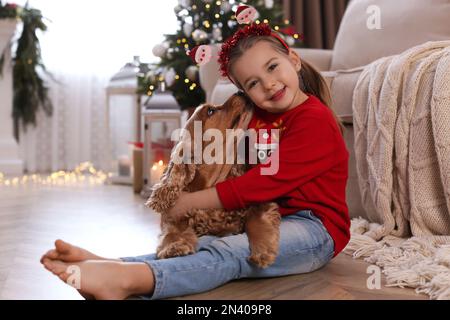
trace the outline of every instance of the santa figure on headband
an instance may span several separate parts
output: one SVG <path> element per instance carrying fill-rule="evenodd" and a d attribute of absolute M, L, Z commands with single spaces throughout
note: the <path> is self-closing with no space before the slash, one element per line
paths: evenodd
<path fill-rule="evenodd" d="M 196 62 L 200 66 L 205 64 L 209 62 L 211 58 L 212 54 L 212 50 L 210 46 L 206 45 L 195 46 L 191 51 L 190 49 L 189 53 L 188 53 L 192 60 Z"/>
<path fill-rule="evenodd" d="M 240 5 L 237 10 L 236 13 L 236 19 L 239 24 L 248 24 L 254 21 L 258 18 L 259 14 L 257 10 L 254 7 L 245 5 Z"/>

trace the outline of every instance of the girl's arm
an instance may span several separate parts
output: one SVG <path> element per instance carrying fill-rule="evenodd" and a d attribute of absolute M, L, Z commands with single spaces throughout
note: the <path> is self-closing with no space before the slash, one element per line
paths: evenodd
<path fill-rule="evenodd" d="M 172 216 L 176 218 L 182 218 L 185 214 L 187 212 L 192 209 L 224 209 L 218 195 L 215 187 L 210 188 L 199 191 L 190 193 L 186 192 L 183 192 L 173 207 L 167 212 Z"/>

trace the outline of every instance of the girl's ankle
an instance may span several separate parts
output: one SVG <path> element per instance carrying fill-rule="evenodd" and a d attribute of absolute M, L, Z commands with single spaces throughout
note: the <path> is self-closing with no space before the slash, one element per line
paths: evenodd
<path fill-rule="evenodd" d="M 140 262 L 124 262 L 123 265 L 126 269 L 124 276 L 123 275 L 122 289 L 130 295 L 135 295 L 152 294 L 154 287 L 154 278 L 153 273 L 151 269 L 146 263 Z"/>

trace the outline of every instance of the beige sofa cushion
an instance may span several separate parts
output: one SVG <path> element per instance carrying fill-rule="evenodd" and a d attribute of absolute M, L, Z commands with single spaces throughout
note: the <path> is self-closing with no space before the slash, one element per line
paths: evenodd
<path fill-rule="evenodd" d="M 353 91 L 356 85 L 360 75 L 364 68 L 362 67 L 347 70 L 323 72 L 320 72 L 329 85 L 332 98 L 332 106 L 337 115 L 343 120 L 345 124 L 352 124 L 353 122 L 352 100 L 353 96 Z"/>
<path fill-rule="evenodd" d="M 330 69 L 333 52 L 332 50 L 319 49 L 303 48 L 294 48 L 294 51 L 299 55 L 301 59 L 303 59 L 312 65 L 316 69 L 319 71 L 326 71 Z"/>
<path fill-rule="evenodd" d="M 450 0 L 352 0 L 348 6 L 343 18 L 336 38 L 331 66 L 331 70 L 348 69 L 365 65 L 379 58 L 399 53 L 414 46 L 430 41 L 446 40 L 450 39 Z M 380 7 L 381 29 L 370 30 L 366 23 L 372 12 L 366 12 L 371 4 Z"/>

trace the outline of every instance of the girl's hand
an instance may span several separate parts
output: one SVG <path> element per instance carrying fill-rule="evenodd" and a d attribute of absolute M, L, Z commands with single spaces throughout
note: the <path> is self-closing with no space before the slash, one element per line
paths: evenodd
<path fill-rule="evenodd" d="M 171 207 L 167 214 L 175 220 L 178 221 L 183 219 L 190 208 L 189 207 L 189 203 L 187 200 L 187 198 L 189 194 L 188 192 L 182 192 L 172 208 Z"/>

